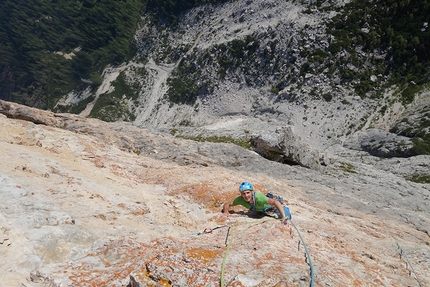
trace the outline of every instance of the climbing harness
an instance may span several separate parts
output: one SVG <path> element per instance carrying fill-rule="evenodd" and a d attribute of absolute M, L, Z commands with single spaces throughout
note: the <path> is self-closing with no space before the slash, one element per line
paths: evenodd
<path fill-rule="evenodd" d="M 284 204 L 283 199 L 281 196 L 273 194 L 272 192 L 267 192 L 269 193 L 265 194 L 268 198 L 271 198 L 276 200 L 280 202 L 282 206 Z"/>
<path fill-rule="evenodd" d="M 400 245 L 396 239 L 393 235 L 389 227 L 384 223 L 383 223 L 387 229 L 388 231 L 388 232 L 395 242 L 397 246 L 400 251 L 399 255 L 401 260 L 402 258 L 402 254 L 406 260 L 406 268 L 409 266 L 414 274 L 415 278 L 417 281 L 420 287 L 424 287 L 421 283 L 415 271 L 406 254 L 403 250 Z M 410 275 L 410 272 L 409 273 Z"/>

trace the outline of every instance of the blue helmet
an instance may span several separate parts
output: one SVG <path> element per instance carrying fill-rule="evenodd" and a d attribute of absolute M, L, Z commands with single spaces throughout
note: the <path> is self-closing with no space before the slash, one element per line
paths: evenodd
<path fill-rule="evenodd" d="M 243 182 L 239 187 L 240 192 L 246 191 L 247 190 L 251 190 L 252 192 L 253 188 L 253 187 L 251 183 L 247 182 Z"/>

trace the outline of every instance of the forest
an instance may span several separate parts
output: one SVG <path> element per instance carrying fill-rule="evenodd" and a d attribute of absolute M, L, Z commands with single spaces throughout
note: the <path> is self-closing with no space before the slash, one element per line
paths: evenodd
<path fill-rule="evenodd" d="M 366 52 L 370 53 L 376 49 L 388 51 L 385 61 L 385 73 L 388 74 L 392 72 L 396 83 L 401 83 L 405 81 L 413 81 L 418 84 L 428 82 L 430 74 L 429 70 L 430 62 L 430 29 L 429 25 L 430 3 L 426 0 L 380 0 L 378 1 L 352 1 L 346 5 L 344 13 L 340 13 L 332 19 L 329 32 L 337 38 L 336 44 L 331 46 L 331 52 L 335 53 L 342 49 L 351 50 L 358 46 L 362 46 Z M 361 33 L 363 28 L 368 28 L 368 33 Z"/>
<path fill-rule="evenodd" d="M 82 79 L 86 79 L 97 85 L 101 83 L 100 73 L 106 64 L 118 64 L 131 57 L 135 51 L 135 45 L 133 39 L 137 23 L 144 4 L 141 0 L 101 1 L 84 0 L 80 1 L 52 0 L 45 1 L 35 0 L 2 0 L 0 4 L 0 98 L 40 108 L 50 108 L 58 98 L 82 84 Z M 68 60 L 64 55 L 71 53 L 76 54 Z"/>

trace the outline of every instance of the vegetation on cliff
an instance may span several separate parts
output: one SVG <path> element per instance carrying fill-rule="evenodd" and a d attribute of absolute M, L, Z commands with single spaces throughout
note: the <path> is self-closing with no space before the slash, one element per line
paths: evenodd
<path fill-rule="evenodd" d="M 220 4 L 226 0 L 158 1 L 153 0 L 93 1 L 86 0 L 75 2 L 60 0 L 53 1 L 21 0 L 15 1 L 5 0 L 0 3 L 0 54 L 0 98 L 6 100 L 47 109 L 53 107 L 61 96 L 90 82 L 95 87 L 101 84 L 101 71 L 108 64 L 118 64 L 131 58 L 136 50 L 133 37 L 142 11 L 149 13 L 155 12 L 160 22 L 169 25 L 177 23 L 181 13 L 193 7 L 204 4 Z M 337 69 L 344 83 L 353 83 L 357 93 L 362 96 L 376 88 L 369 78 L 372 74 L 390 76 L 389 84 L 396 83 L 404 86 L 403 98 L 405 103 L 412 102 L 413 94 L 409 85 L 412 80 L 418 86 L 429 80 L 430 50 L 430 30 L 427 17 L 430 13 L 430 3 L 426 1 L 406 1 L 382 0 L 380 1 L 351 1 L 342 10 L 326 1 L 317 1 L 310 5 L 308 11 L 338 9 L 338 14 L 330 22 L 328 32 L 335 36 L 329 51 L 311 50 L 304 55 L 308 60 L 301 68 L 301 73 L 321 71 L 321 64 L 317 71 L 310 69 L 314 61 L 319 61 L 332 73 Z M 183 67 L 177 74 L 183 85 L 174 79 L 169 80 L 172 86 L 169 97 L 173 102 L 186 103 L 192 102 L 200 90 L 211 91 L 211 83 L 204 80 L 204 85 L 196 86 L 189 83 L 180 75 L 189 70 Z M 214 61 L 220 65 L 219 78 L 223 77 L 227 71 L 247 64 L 240 53 L 234 53 L 241 38 L 225 46 L 228 50 L 223 57 Z M 346 61 L 364 69 L 357 70 L 345 68 Z M 286 84 L 281 81 L 272 84 L 276 92 Z M 275 56 L 259 52 L 258 57 L 264 62 L 265 58 Z M 175 91 L 179 83 L 183 86 L 177 95 Z M 251 74 L 246 84 L 254 85 Z M 364 54 L 357 54 L 357 47 L 362 47 Z M 350 55 L 347 59 L 338 55 L 345 52 Z M 386 57 L 379 59 L 374 52 L 379 52 Z M 260 50 L 257 43 L 253 48 L 256 53 Z M 195 81 L 198 75 L 190 76 L 190 80 Z"/>
<path fill-rule="evenodd" d="M 54 0 L 49 1 L 27 0 L 5 0 L 0 2 L 0 98 L 7 100 L 41 108 L 52 108 L 60 97 L 83 84 L 82 78 L 97 87 L 101 82 L 100 72 L 108 64 L 118 64 L 132 57 L 135 51 L 135 46 L 133 38 L 143 5 L 141 0 L 76 1 Z"/>
<path fill-rule="evenodd" d="M 379 1 L 353 1 L 347 4 L 344 11 L 333 18 L 328 32 L 335 36 L 335 40 L 330 49 L 331 54 L 338 54 L 342 51 L 349 52 L 351 61 L 357 66 L 367 67 L 369 62 L 375 66 L 373 71 L 364 71 L 358 72 L 347 69 L 343 70 L 344 79 L 360 79 L 360 83 L 356 85 L 356 90 L 361 96 L 373 88 L 369 75 L 377 73 L 391 76 L 390 84 L 408 85 L 412 81 L 417 85 L 422 85 L 430 80 L 430 31 L 428 15 L 430 14 L 430 3 L 426 1 L 407 1 L 381 0 Z M 416 89 L 412 87 L 404 89 L 403 97 L 404 103 L 410 103 L 413 99 L 410 89 Z M 374 55 L 382 51 L 385 55 L 385 59 L 377 59 Z M 364 53 L 359 56 L 357 52 L 357 47 L 361 47 Z"/>
<path fill-rule="evenodd" d="M 252 8 L 253 1 L 243 2 L 241 7 L 233 0 L 225 19 L 219 20 L 219 35 L 225 40 L 192 49 L 191 43 L 197 34 L 189 33 L 189 39 L 176 41 L 187 33 L 186 27 L 193 26 L 196 31 L 202 27 L 212 28 L 209 19 L 225 0 L 159 1 L 152 0 L 94 1 L 85 0 L 71 3 L 63 0 L 38 1 L 7 0 L 0 2 L 0 99 L 59 112 L 80 113 L 93 98 L 96 90 L 102 82 L 102 70 L 109 64 L 114 66 L 127 61 L 137 54 L 144 63 L 150 58 L 157 63 L 179 63 L 167 78 L 164 100 L 172 104 L 196 106 L 196 101 L 214 92 L 219 84 L 228 81 L 250 89 L 268 89 L 281 101 L 298 102 L 303 94 L 311 98 L 346 102 L 341 91 L 336 96 L 335 91 L 340 87 L 362 97 L 379 99 L 389 85 L 399 87 L 395 96 L 405 104 L 411 103 L 417 93 L 424 89 L 430 77 L 430 32 L 427 18 L 430 13 L 430 4 L 426 1 L 352 1 L 344 5 L 337 1 L 291 1 L 286 3 L 300 8 L 297 17 L 320 21 L 321 25 L 297 25 L 285 22 L 262 29 L 251 26 L 256 19 Z M 131 120 L 136 119 L 135 111 L 145 83 L 138 83 L 124 73 L 112 83 L 113 89 L 101 95 L 90 115 L 106 121 Z M 414 139 L 416 154 L 429 154 L 428 112 L 424 111 L 419 121 L 415 119 L 414 128 L 398 124 L 391 131 Z M 82 95 L 78 104 L 56 106 L 58 100 L 71 92 Z M 142 14 L 147 16 L 140 28 L 137 46 L 134 39 Z M 276 7 L 279 3 L 257 2 L 258 7 Z M 234 29 L 225 33 L 223 25 L 234 25 Z M 212 4 L 204 9 L 189 10 L 203 4 Z M 277 113 L 276 109 L 266 108 L 263 113 Z M 259 15 L 266 19 L 281 17 L 274 15 Z M 390 103 L 385 103 L 381 115 L 389 108 Z"/>

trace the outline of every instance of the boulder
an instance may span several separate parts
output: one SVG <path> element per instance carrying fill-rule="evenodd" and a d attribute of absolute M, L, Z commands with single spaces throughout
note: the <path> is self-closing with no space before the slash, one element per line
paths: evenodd
<path fill-rule="evenodd" d="M 357 150 L 362 150 L 367 152 L 371 155 L 379 157 L 387 158 L 398 157 L 410 157 L 414 155 L 412 150 L 413 146 L 413 143 L 411 139 L 407 137 L 398 135 L 392 133 L 377 129 L 371 129 L 357 133 L 343 144 L 345 147 Z"/>
<path fill-rule="evenodd" d="M 321 152 L 314 149 L 308 144 L 295 134 L 291 126 L 284 126 L 286 127 L 281 127 L 272 132 L 263 131 L 251 137 L 251 144 L 255 152 L 270 160 L 291 165 L 298 165 L 312 169 L 318 170 L 321 166 L 327 166 L 326 156 Z"/>

